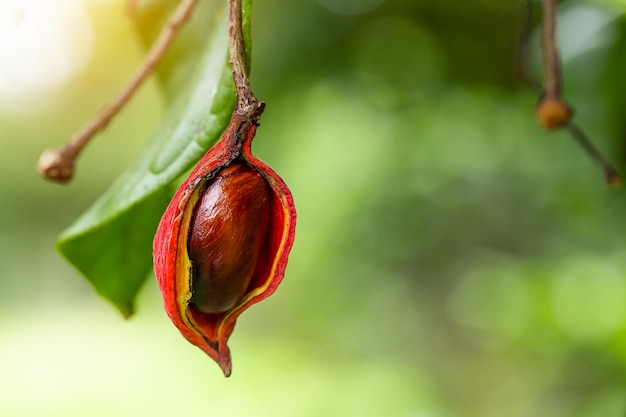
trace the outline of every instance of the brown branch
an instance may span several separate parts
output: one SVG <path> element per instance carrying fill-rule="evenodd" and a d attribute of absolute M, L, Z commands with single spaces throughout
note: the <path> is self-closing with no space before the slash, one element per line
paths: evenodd
<path fill-rule="evenodd" d="M 565 127 L 583 150 L 591 159 L 599 165 L 605 177 L 605 181 L 609 186 L 614 187 L 621 185 L 622 181 L 621 176 L 611 164 L 600 152 L 578 126 L 571 122 L 572 114 L 571 106 L 561 97 L 562 80 L 559 60 L 556 43 L 556 0 L 543 0 L 543 12 L 542 41 L 544 72 L 544 90 L 537 107 L 537 115 L 540 123 L 545 129 L 550 130 Z"/>
<path fill-rule="evenodd" d="M 547 98 L 560 99 L 561 91 L 561 79 L 560 66 L 556 44 L 556 0 L 543 0 L 543 18 L 542 35 L 543 57 L 545 84 L 544 94 Z"/>
<path fill-rule="evenodd" d="M 606 184 L 610 187 L 615 188 L 620 187 L 623 183 L 622 177 L 606 158 L 602 155 L 587 136 L 573 123 L 569 123 L 567 129 L 576 141 L 590 158 L 596 162 L 602 171 L 605 179 Z"/>
<path fill-rule="evenodd" d="M 540 97 L 536 112 L 541 126 L 548 130 L 552 130 L 561 128 L 567 125 L 570 121 L 573 113 L 571 107 L 561 98 L 561 72 L 556 43 L 556 0 L 543 0 L 542 48 L 543 54 L 544 76 L 544 89 Z"/>
<path fill-rule="evenodd" d="M 59 150 L 45 150 L 38 161 L 37 168 L 39 175 L 49 180 L 64 183 L 70 181 L 73 176 L 75 161 L 83 149 L 95 135 L 106 127 L 111 120 L 126 104 L 159 63 L 179 32 L 191 15 L 197 0 L 182 0 L 167 22 L 139 68 L 127 84 L 113 101 L 107 105 L 90 121 L 71 137 L 67 144 Z"/>
<path fill-rule="evenodd" d="M 544 89 L 532 76 L 528 68 L 529 63 L 528 48 L 532 19 L 533 0 L 524 0 L 520 13 L 518 28 L 515 74 L 540 96 L 537 108 L 537 115 L 541 126 L 549 130 L 565 127 L 573 138 L 583 150 L 601 169 L 605 178 L 605 182 L 611 187 L 617 187 L 622 185 L 623 180 L 618 172 L 577 125 L 571 121 L 572 112 L 570 106 L 561 98 L 561 73 L 555 37 L 556 29 L 556 0 L 543 0 L 543 13 L 542 42 L 545 84 Z"/>
<path fill-rule="evenodd" d="M 254 95 L 251 90 L 245 63 L 245 47 L 243 38 L 242 9 L 242 0 L 228 0 L 229 10 L 228 22 L 229 24 L 229 45 L 230 61 L 236 90 L 237 102 L 235 113 L 243 116 L 251 122 L 256 124 L 260 118 L 264 108 L 264 103 L 259 101 Z"/>

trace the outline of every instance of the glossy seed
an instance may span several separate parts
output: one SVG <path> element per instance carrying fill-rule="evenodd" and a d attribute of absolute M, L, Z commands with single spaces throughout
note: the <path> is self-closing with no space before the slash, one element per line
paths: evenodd
<path fill-rule="evenodd" d="M 203 191 L 193 216 L 188 246 L 188 251 L 192 266 L 191 288 L 192 292 L 191 305 L 201 312 L 213 314 L 228 311 L 240 301 L 248 288 L 257 264 L 261 246 L 266 238 L 270 207 L 270 189 L 266 180 L 257 170 L 242 162 L 236 161 L 220 170 Z"/>
<path fill-rule="evenodd" d="M 230 123 L 219 142 L 205 154 L 177 190 L 162 216 L 153 242 L 153 251 L 155 275 L 163 297 L 165 310 L 176 327 L 189 342 L 201 349 L 219 365 L 226 377 L 231 374 L 232 364 L 228 340 L 232 334 L 239 316 L 250 307 L 272 295 L 282 281 L 295 236 L 296 213 L 292 195 L 284 181 L 267 165 L 252 154 L 251 145 L 258 125 L 234 112 Z"/>

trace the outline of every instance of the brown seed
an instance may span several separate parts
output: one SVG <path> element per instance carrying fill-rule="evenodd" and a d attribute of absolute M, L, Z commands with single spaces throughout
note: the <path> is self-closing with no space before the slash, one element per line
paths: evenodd
<path fill-rule="evenodd" d="M 260 250 L 266 237 L 269 218 L 270 190 L 268 183 L 257 170 L 242 162 L 236 161 L 219 171 L 203 192 L 197 203 L 193 216 L 188 246 L 189 257 L 193 266 L 191 287 L 192 291 L 191 301 L 195 308 L 206 313 L 221 313 L 233 308 L 246 292 L 256 268 Z"/>

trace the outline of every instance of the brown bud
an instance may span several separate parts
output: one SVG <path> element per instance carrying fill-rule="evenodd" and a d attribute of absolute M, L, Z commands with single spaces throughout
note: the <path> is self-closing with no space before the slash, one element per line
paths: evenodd
<path fill-rule="evenodd" d="M 260 251 L 260 246 L 265 238 L 269 214 L 270 192 L 267 182 L 257 170 L 239 161 L 219 171 L 203 192 L 193 215 L 188 250 L 193 270 L 191 279 L 192 293 L 191 304 L 203 313 L 218 313 L 227 311 L 240 301 L 248 287 L 255 269 Z"/>
<path fill-rule="evenodd" d="M 544 96 L 540 100 L 536 109 L 536 114 L 540 125 L 547 130 L 554 130 L 566 126 L 570 121 L 572 114 L 572 110 L 565 102 L 558 98 Z"/>

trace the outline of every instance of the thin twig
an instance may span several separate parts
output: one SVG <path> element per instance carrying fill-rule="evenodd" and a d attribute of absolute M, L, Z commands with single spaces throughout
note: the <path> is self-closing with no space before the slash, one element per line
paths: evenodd
<path fill-rule="evenodd" d="M 103 108 L 96 116 L 71 137 L 67 144 L 59 150 L 45 150 L 39 160 L 37 168 L 40 175 L 46 179 L 62 183 L 68 182 L 72 178 L 74 171 L 74 163 L 79 154 L 95 135 L 106 127 L 111 120 L 126 104 L 158 64 L 170 46 L 185 23 L 190 17 L 197 0 L 182 0 L 167 22 L 139 68 L 128 83 L 114 100 Z"/>
<path fill-rule="evenodd" d="M 560 99 L 561 91 L 561 77 L 560 66 L 556 44 L 556 0 L 543 0 L 543 15 L 542 38 L 545 87 L 544 93 L 546 97 Z"/>
<path fill-rule="evenodd" d="M 523 4 L 521 9 L 518 29 L 516 65 L 515 69 L 516 75 L 541 97 L 538 105 L 556 102 L 557 108 L 569 109 L 567 103 L 560 97 L 561 91 L 561 76 L 555 36 L 556 24 L 556 0 L 543 0 L 543 22 L 542 41 L 545 77 L 545 88 L 541 87 L 539 82 L 531 75 L 528 68 L 529 62 L 528 49 L 532 18 L 533 0 L 523 0 Z M 579 127 L 568 117 L 563 125 L 586 154 L 601 168 L 607 184 L 612 187 L 620 186 L 623 181 L 621 176 L 611 164 L 599 151 Z"/>
<path fill-rule="evenodd" d="M 575 140 L 583 149 L 598 165 L 602 171 L 607 185 L 611 187 L 618 187 L 622 185 L 623 181 L 622 177 L 605 157 L 598 150 L 580 128 L 573 123 L 568 123 L 567 129 Z"/>
<path fill-rule="evenodd" d="M 229 43 L 230 61 L 232 69 L 233 77 L 236 88 L 237 100 L 236 113 L 244 117 L 253 123 L 257 123 L 264 108 L 264 103 L 257 100 L 251 90 L 245 63 L 245 47 L 243 38 L 242 17 L 242 0 L 229 0 Z"/>

